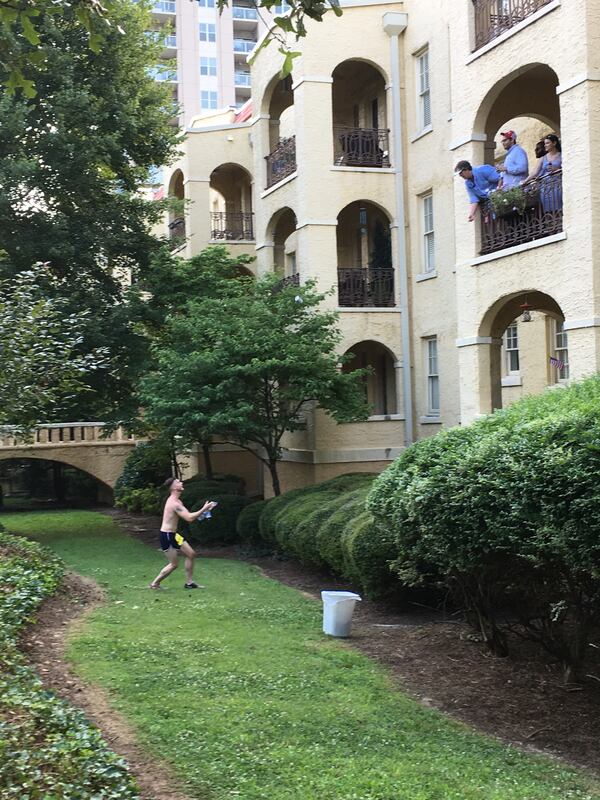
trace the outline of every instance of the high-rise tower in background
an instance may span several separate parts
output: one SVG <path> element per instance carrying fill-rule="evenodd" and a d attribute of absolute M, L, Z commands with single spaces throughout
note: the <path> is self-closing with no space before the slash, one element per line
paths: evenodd
<path fill-rule="evenodd" d="M 179 125 L 185 128 L 193 117 L 206 112 L 227 107 L 240 107 L 249 99 L 251 92 L 250 71 L 246 59 L 275 16 L 285 13 L 289 7 L 285 1 L 273 8 L 273 15 L 264 9 L 259 9 L 249 0 L 232 0 L 220 15 L 214 0 L 156 0 L 153 6 L 153 19 L 154 29 L 164 43 L 162 62 L 155 70 L 157 80 L 171 81 L 180 108 Z"/>

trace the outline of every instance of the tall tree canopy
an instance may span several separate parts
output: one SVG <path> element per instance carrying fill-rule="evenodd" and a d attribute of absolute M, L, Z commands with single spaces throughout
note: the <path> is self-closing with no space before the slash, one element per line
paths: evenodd
<path fill-rule="evenodd" d="M 362 381 L 364 371 L 342 372 L 340 368 L 345 359 L 337 353 L 340 337 L 336 324 L 336 314 L 319 308 L 325 296 L 317 292 L 312 284 L 283 288 L 274 275 L 259 279 L 244 278 L 215 281 L 213 293 L 189 300 L 185 313 L 177 313 L 167 320 L 164 335 L 155 348 L 157 368 L 143 380 L 141 394 L 148 421 L 172 436 L 181 436 L 185 442 L 200 441 L 210 436 L 250 449 L 263 461 L 270 471 L 275 495 L 280 493 L 277 465 L 282 453 L 282 439 L 285 433 L 303 428 L 304 411 L 313 404 L 327 411 L 340 423 L 366 418 L 368 413 Z"/>
<path fill-rule="evenodd" d="M 38 423 L 70 404 L 74 397 L 90 390 L 89 378 L 96 369 L 110 370 L 108 354 L 101 350 L 82 354 L 78 352 L 87 321 L 87 312 L 70 313 L 66 310 L 64 300 L 50 298 L 56 293 L 57 281 L 50 276 L 45 265 L 37 264 L 30 270 L 19 274 L 15 279 L 0 282 L 0 429 L 5 425 L 18 432 L 27 432 Z"/>
<path fill-rule="evenodd" d="M 167 163 L 174 157 L 179 134 L 172 124 L 174 109 L 168 88 L 153 80 L 150 71 L 157 61 L 161 47 L 147 35 L 150 19 L 143 6 L 124 0 L 112 0 L 110 24 L 99 53 L 89 48 L 88 33 L 78 17 L 77 6 L 64 6 L 60 14 L 46 12 L 43 2 L 35 19 L 38 44 L 13 40 L 13 46 L 42 57 L 24 63 L 23 72 L 34 83 L 35 95 L 27 98 L 22 91 L 0 95 L 0 277 L 14 276 L 36 262 L 49 262 L 52 273 L 63 280 L 52 289 L 62 293 L 71 312 L 87 311 L 88 322 L 78 349 L 83 353 L 105 346 L 113 355 L 120 369 L 97 372 L 94 394 L 85 398 L 85 407 L 75 401 L 68 415 L 85 419 L 101 414 L 123 416 L 123 406 L 132 398 L 131 386 L 145 352 L 145 340 L 135 331 L 122 276 L 139 279 L 160 245 L 149 229 L 162 213 L 161 205 L 144 197 L 140 189 L 153 165 Z"/>

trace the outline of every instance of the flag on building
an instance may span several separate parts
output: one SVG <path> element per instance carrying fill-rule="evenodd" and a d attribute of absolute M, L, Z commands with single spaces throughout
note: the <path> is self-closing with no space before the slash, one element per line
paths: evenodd
<path fill-rule="evenodd" d="M 152 198 L 155 202 L 156 201 L 164 199 L 164 186 L 158 186 L 153 189 L 152 194 Z"/>
<path fill-rule="evenodd" d="M 563 370 L 565 366 L 564 362 L 557 358 L 551 356 L 549 359 L 551 365 L 555 367 L 559 370 Z"/>

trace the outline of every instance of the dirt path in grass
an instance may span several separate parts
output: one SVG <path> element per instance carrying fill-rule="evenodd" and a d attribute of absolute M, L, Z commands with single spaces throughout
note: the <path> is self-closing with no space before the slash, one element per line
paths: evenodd
<path fill-rule="evenodd" d="M 593 648 L 585 682 L 575 687 L 564 687 L 558 666 L 526 642 L 513 641 L 510 658 L 500 659 L 492 655 L 459 618 L 448 618 L 436 610 L 407 605 L 400 608 L 366 600 L 357 604 L 350 643 L 385 666 L 401 688 L 426 705 L 437 709 L 489 734 L 528 750 L 548 754 L 600 773 L 600 642 Z M 265 558 L 248 559 L 265 575 L 297 589 L 319 601 L 321 589 L 353 589 L 330 575 L 314 573 L 294 562 Z M 128 534 L 155 548 L 160 519 L 111 509 L 106 511 Z M 201 557 L 240 558 L 235 547 L 223 549 L 199 550 Z M 201 559 L 197 571 L 201 575 Z"/>
<path fill-rule="evenodd" d="M 27 628 L 21 640 L 21 648 L 37 671 L 45 685 L 74 706 L 82 709 L 90 721 L 100 729 L 104 738 L 112 750 L 126 759 L 140 789 L 140 795 L 143 800 L 191 800 L 188 796 L 178 789 L 176 780 L 169 772 L 168 766 L 150 758 L 136 743 L 136 735 L 129 723 L 109 704 L 106 694 L 99 688 L 85 683 L 72 673 L 64 656 L 67 637 L 71 632 L 84 623 L 87 615 L 105 600 L 104 591 L 94 582 L 73 573 L 68 573 L 62 587 L 56 595 L 45 601 L 38 614 L 34 625 Z"/>

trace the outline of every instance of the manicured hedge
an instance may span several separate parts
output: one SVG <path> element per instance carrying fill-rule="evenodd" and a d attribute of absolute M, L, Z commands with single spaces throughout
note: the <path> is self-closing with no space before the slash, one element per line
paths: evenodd
<path fill-rule="evenodd" d="M 567 677 L 582 670 L 590 636 L 597 631 L 600 609 L 600 377 L 596 376 L 566 389 L 551 390 L 538 397 L 529 398 L 467 427 L 450 430 L 410 447 L 376 480 L 367 505 L 378 524 L 392 533 L 399 551 L 394 567 L 400 579 L 409 585 L 436 584 L 454 590 L 478 624 L 484 637 L 496 652 L 507 652 L 506 626 L 517 620 L 529 634 L 564 663 Z"/>
<path fill-rule="evenodd" d="M 389 567 L 389 563 L 398 556 L 395 543 L 389 534 L 376 528 L 371 514 L 365 511 L 366 498 L 376 476 L 372 473 L 353 473 L 340 476 L 322 483 L 291 491 L 265 502 L 255 511 L 248 509 L 242 514 L 249 516 L 247 536 L 251 543 L 269 546 L 295 558 L 311 567 L 326 568 L 352 581 L 366 596 L 375 597 L 390 593 L 399 584 Z"/>
<path fill-rule="evenodd" d="M 125 494 L 135 490 L 145 489 L 149 487 L 158 486 L 171 474 L 172 467 L 170 450 L 166 444 L 159 440 L 138 443 L 126 459 L 122 473 L 115 485 L 115 504 L 126 508 L 126 503 L 123 498 Z M 132 508 L 128 510 L 140 510 Z"/>
<path fill-rule="evenodd" d="M 0 669 L 0 796 L 6 800 L 28 798 L 59 798 L 111 800 L 137 800 L 139 794 L 125 763 L 108 749 L 98 730 L 91 726 L 81 712 L 72 708 L 45 689 L 31 668 L 27 666 L 17 647 L 19 630 L 28 622 L 43 599 L 57 590 L 64 572 L 63 564 L 51 552 L 34 543 L 0 532 Z"/>
<path fill-rule="evenodd" d="M 263 500 L 252 502 L 241 511 L 236 522 L 236 529 L 239 541 L 243 544 L 254 548 L 259 547 L 262 543 L 259 526 L 260 517 L 268 501 Z"/>

